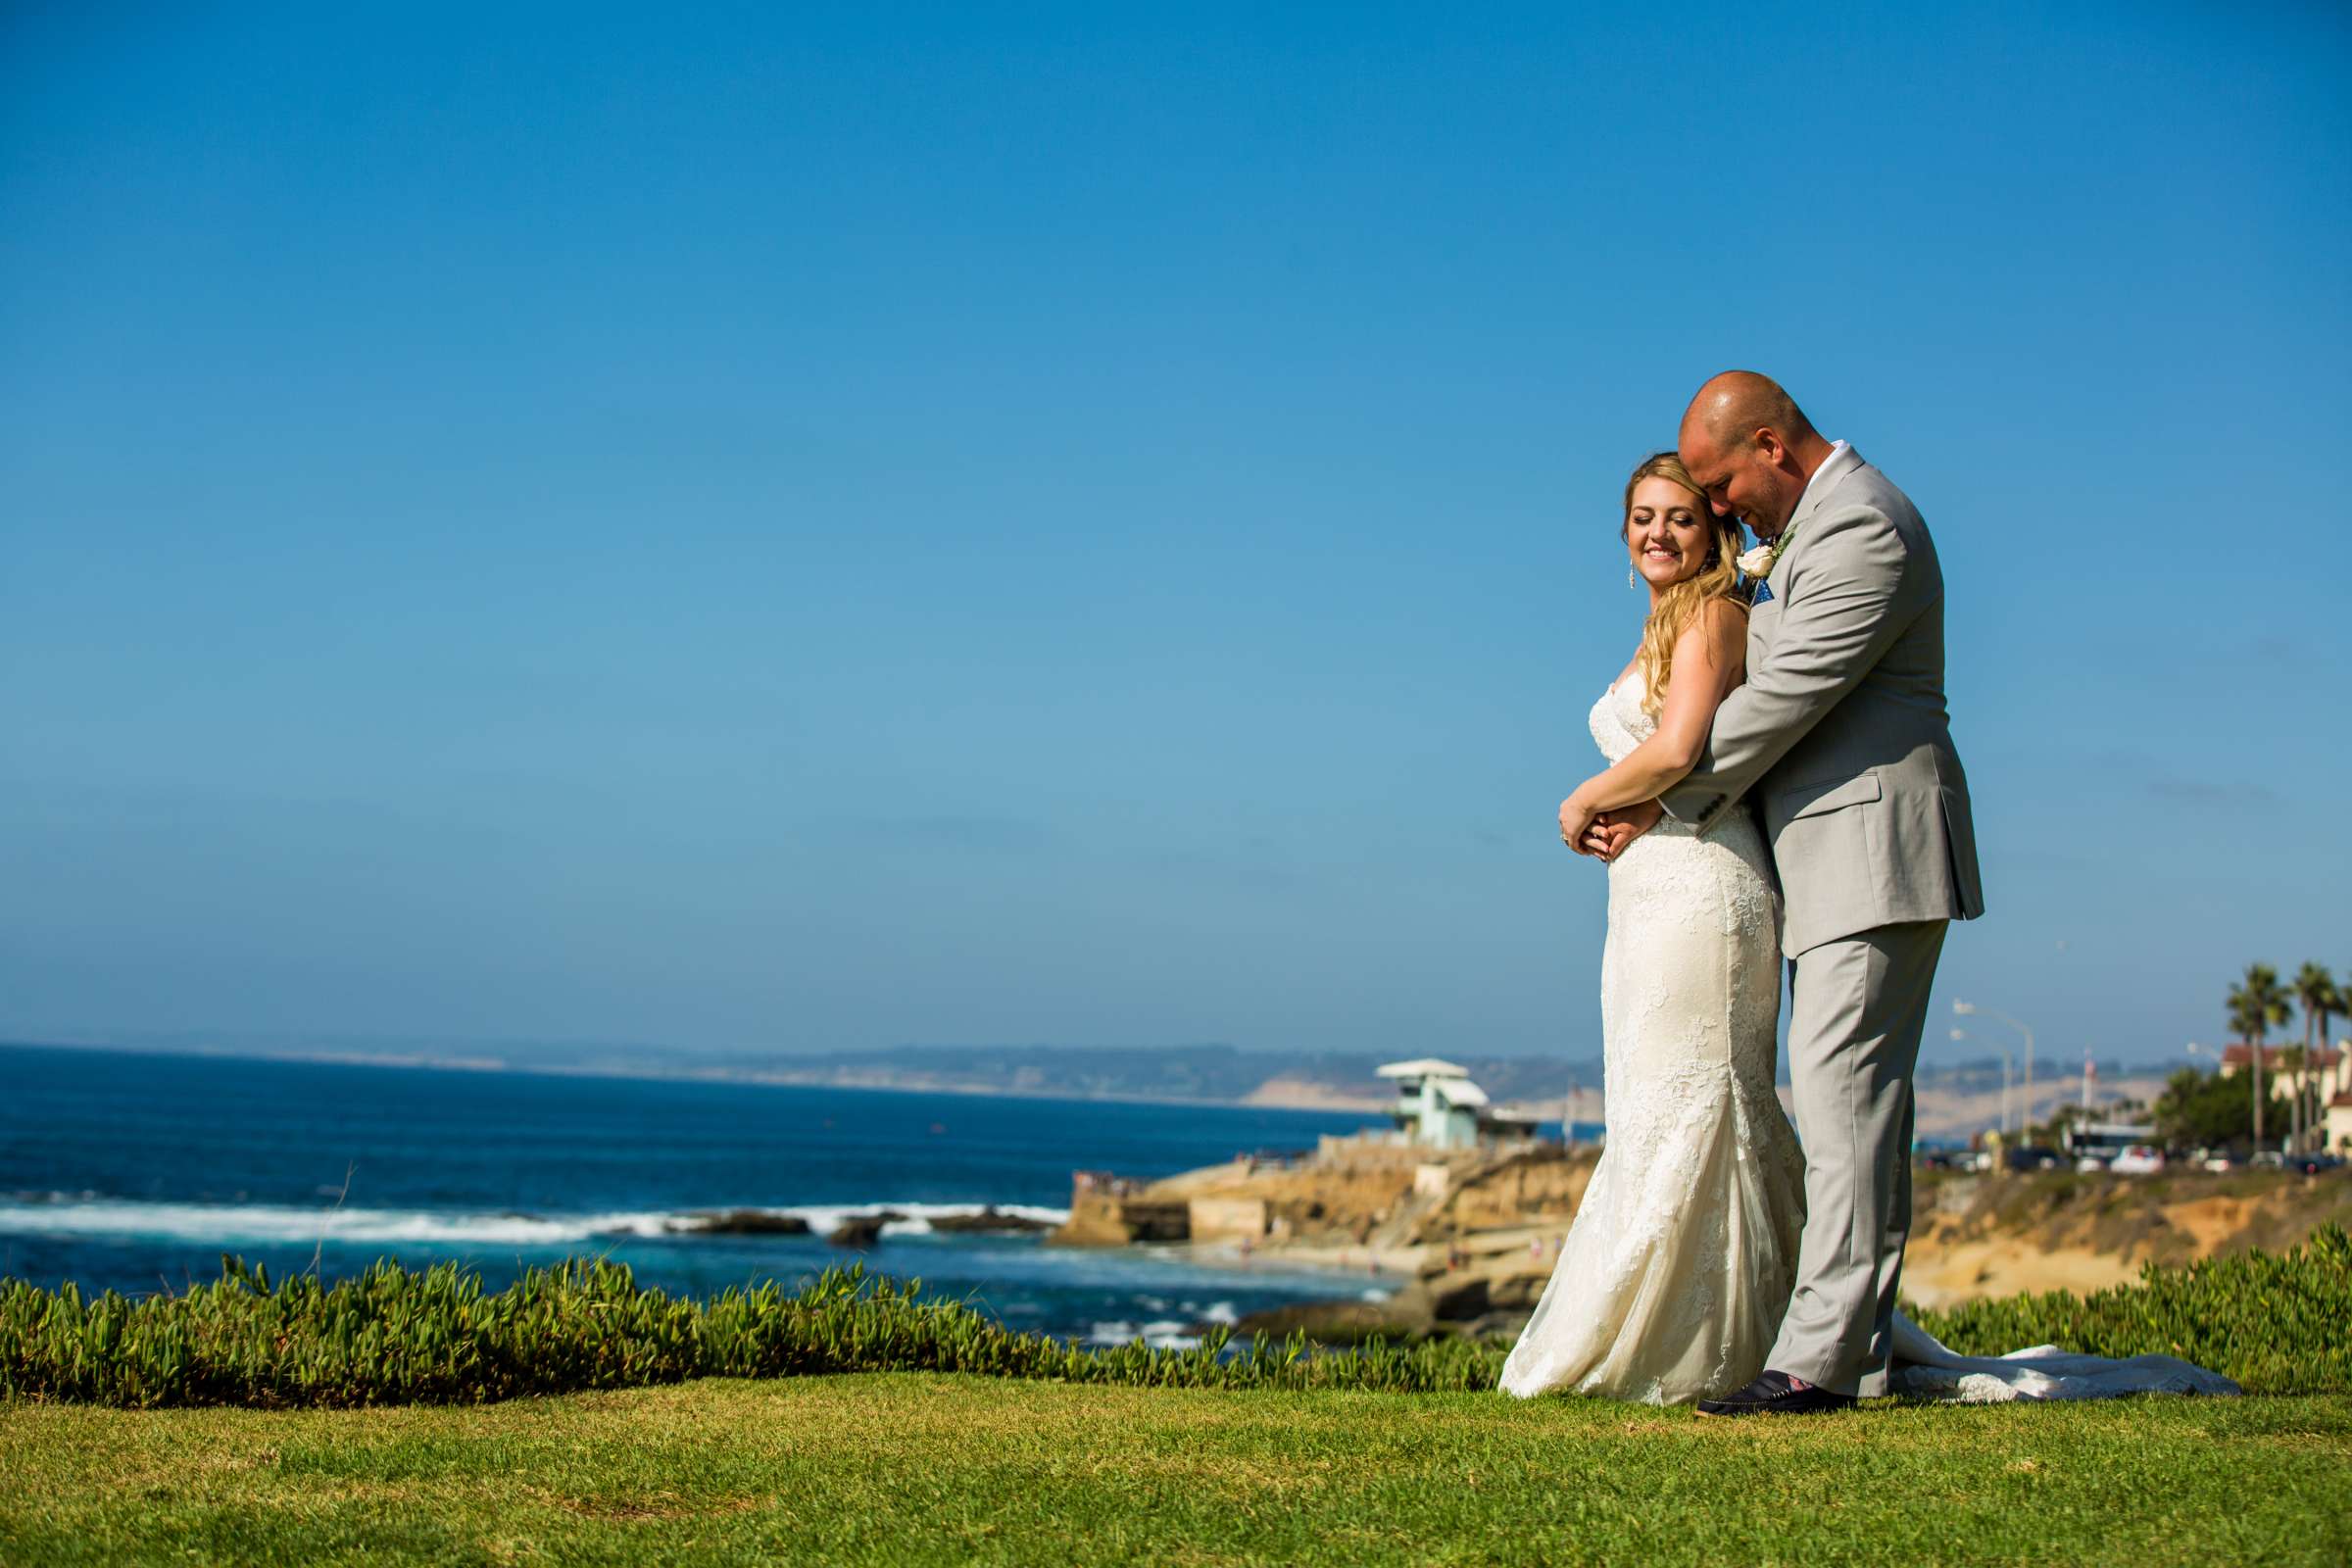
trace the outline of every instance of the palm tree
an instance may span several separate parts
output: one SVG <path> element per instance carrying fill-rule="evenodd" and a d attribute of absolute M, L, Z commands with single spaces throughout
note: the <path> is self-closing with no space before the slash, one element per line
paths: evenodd
<path fill-rule="evenodd" d="M 2289 995 L 2280 987 L 2277 970 L 2267 963 L 2250 963 L 2242 983 L 2232 987 L 2228 996 L 2229 1024 L 2248 1046 L 2252 1068 L 2253 1114 L 2255 1150 L 2259 1152 L 2263 1138 L 2263 1072 L 2268 1031 L 2273 1027 L 2283 1025 L 2290 1013 Z"/>
<path fill-rule="evenodd" d="M 2307 1047 L 2288 1044 L 2282 1046 L 2275 1064 L 2280 1075 L 2291 1075 L 2292 1087 L 2288 1102 L 2289 1118 L 2289 1136 L 2281 1149 L 2298 1152 L 2304 1149 L 2307 1129 L 2306 1108 L 2306 1090 L 2310 1076 L 2310 1054 Z"/>
<path fill-rule="evenodd" d="M 2303 1028 L 2307 1040 L 2315 1033 L 2319 1039 L 2319 1061 L 2328 1054 L 2328 1020 L 2352 1012 L 2352 992 L 2347 992 L 2322 964 L 2306 964 L 2295 979 L 2295 1001 L 2303 1004 Z M 2328 1092 L 2317 1083 L 2312 1088 L 2312 1123 L 2322 1129 L 2322 1148 L 2327 1148 L 2327 1122 L 2328 1118 Z M 2338 1062 L 2334 1071 L 2342 1075 L 2342 1062 Z"/>
<path fill-rule="evenodd" d="M 2306 1018 L 2306 1062 L 2315 1065 L 2328 1051 L 2328 1027 L 2330 1016 L 2344 1011 L 2344 998 L 2328 967 L 2306 960 L 2295 977 L 2291 989 Z M 2312 1109 L 2306 1120 L 2307 1126 L 2324 1124 L 2327 1097 L 2321 1092 L 2315 1071 L 2307 1068 L 2303 1078 L 2312 1090 Z"/>

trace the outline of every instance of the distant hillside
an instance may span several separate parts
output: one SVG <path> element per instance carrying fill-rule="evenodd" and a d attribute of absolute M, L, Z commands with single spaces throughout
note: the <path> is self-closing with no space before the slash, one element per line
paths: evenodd
<path fill-rule="evenodd" d="M 1394 1096 L 1374 1070 L 1395 1056 L 1370 1054 L 1248 1051 L 1222 1044 L 1097 1048 L 1042 1045 L 911 1045 L 866 1051 L 729 1057 L 719 1071 L 792 1082 L 989 1092 L 1184 1099 L 1228 1102 L 1384 1105 Z M 1600 1061 L 1542 1055 L 1491 1056 L 1438 1050 L 1426 1053 L 1462 1065 L 1494 1102 L 1542 1107 L 1575 1091 L 1584 1116 L 1603 1083 Z M 1999 1102 L 2001 1063 L 1993 1059 L 1923 1065 L 1915 1080 L 1923 1101 L 1953 1107 L 1964 1117 Z M 2048 1062 L 2036 1075 L 2034 1102 L 2037 1116 L 2075 1098 L 2080 1065 Z M 2103 1100 L 2122 1092 L 2151 1093 L 2155 1085 L 2112 1061 L 2098 1064 Z"/>
<path fill-rule="evenodd" d="M 404 1066 L 756 1081 L 786 1084 L 1085 1098 L 1142 1099 L 1385 1110 L 1395 1093 L 1374 1071 L 1388 1054 L 1243 1050 L 1223 1043 L 1118 1048 L 1058 1045 L 915 1045 L 817 1053 L 683 1051 L 637 1043 L 252 1035 L 187 1032 L 42 1040 L 20 1036 L 13 1044 L 98 1051 L 150 1051 L 178 1054 Z M 1597 1115 L 1598 1061 L 1449 1054 L 1499 1103 L 1557 1102 L 1573 1085 L 1581 1092 L 1579 1116 Z"/>
<path fill-rule="evenodd" d="M 684 1051 L 635 1042 L 459 1040 L 373 1036 L 270 1036 L 189 1032 L 44 1040 L 19 1037 L 20 1044 L 390 1065 L 760 1081 L 787 1084 L 1086 1098 L 1152 1099 L 1343 1109 L 1383 1110 L 1395 1097 L 1374 1070 L 1393 1054 L 1246 1050 L 1220 1043 L 1117 1048 L 1039 1044 L 913 1045 L 818 1053 Z M 1602 1071 L 1598 1058 L 1483 1055 L 1436 1048 L 1409 1054 L 1441 1056 L 1462 1066 L 1494 1102 L 1554 1117 L 1573 1089 L 1575 1120 L 1599 1119 Z M 1998 1122 L 2002 1067 L 1997 1057 L 1923 1066 L 1917 1077 L 1922 1136 L 1964 1136 Z M 2079 1062 L 2037 1062 L 2034 1114 L 2041 1117 L 2079 1093 Z M 2161 1080 L 2110 1060 L 2097 1064 L 2101 1101 L 2153 1098 Z"/>
<path fill-rule="evenodd" d="M 1393 1100 L 1393 1091 L 1374 1071 L 1388 1056 L 1366 1054 L 1244 1051 L 1228 1044 L 1094 1048 L 1063 1046 L 906 1046 L 868 1051 L 730 1058 L 724 1072 L 782 1082 L 979 1092 L 1377 1107 Z M 1600 1083 L 1598 1062 L 1572 1064 L 1550 1057 L 1493 1057 L 1451 1055 L 1496 1102 L 1557 1101 L 1574 1086 L 1590 1092 Z"/>
<path fill-rule="evenodd" d="M 1922 1065 L 1916 1076 L 1917 1085 L 1960 1092 L 1999 1092 L 2004 1080 L 2004 1062 L 1997 1055 Z M 2061 1082 L 2080 1084 L 2082 1058 L 2043 1054 L 2034 1062 L 2038 1101 L 2040 1087 Z M 2161 1074 L 2166 1069 L 2144 1062 L 2129 1066 L 2115 1057 L 2095 1061 L 2096 1080 L 2101 1083 Z M 2011 1070 L 2022 1076 L 2022 1062 Z"/>

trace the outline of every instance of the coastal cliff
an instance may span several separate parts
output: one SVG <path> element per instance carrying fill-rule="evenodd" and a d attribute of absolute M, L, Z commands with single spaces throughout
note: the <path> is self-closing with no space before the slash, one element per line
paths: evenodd
<path fill-rule="evenodd" d="M 1074 1179 L 1070 1220 L 1047 1238 L 1059 1246 L 1185 1245 L 1216 1253 L 1347 1270 L 1400 1286 L 1384 1298 L 1302 1303 L 1243 1319 L 1239 1331 L 1284 1335 L 1298 1328 L 1330 1343 L 1432 1334 L 1515 1335 L 1543 1291 L 1599 1154 L 1532 1141 L 1443 1152 L 1373 1134 L 1324 1140 L 1314 1152 L 1288 1159 L 1241 1159 L 1147 1183 L 1087 1171 Z M 2045 1290 L 2090 1291 L 2135 1279 L 2143 1265 L 2297 1245 L 2324 1223 L 2352 1224 L 2352 1169 L 2312 1177 L 2280 1172 L 2183 1172 L 2145 1176 L 2065 1172 L 2000 1176 L 1921 1172 L 1903 1286 L 1906 1298 L 1929 1307 Z"/>
<path fill-rule="evenodd" d="M 1598 1158 L 1598 1151 L 1529 1140 L 1493 1143 L 1469 1150 L 1436 1151 L 1380 1133 L 1323 1139 L 1313 1152 L 1287 1159 L 1241 1159 L 1151 1182 L 1126 1181 L 1104 1172 L 1079 1172 L 1074 1177 L 1069 1221 L 1047 1238 L 1059 1246 L 1187 1245 L 1210 1252 L 1362 1273 L 1400 1287 L 1383 1299 L 1305 1304 L 1244 1320 L 1242 1331 L 1283 1334 L 1298 1327 L 1326 1342 L 1424 1334 L 1444 1328 L 1487 1331 L 1494 1314 L 1528 1310 L 1540 1293 Z"/>
<path fill-rule="evenodd" d="M 1069 1221 L 1048 1238 L 1058 1246 L 1115 1246 L 1148 1241 L 1238 1246 L 1304 1256 L 1337 1251 L 1400 1254 L 1499 1228 L 1548 1223 L 1564 1230 L 1588 1182 L 1597 1152 L 1571 1152 L 1558 1145 L 1526 1140 L 1460 1151 L 1434 1151 L 1377 1134 L 1324 1138 L 1314 1152 L 1287 1159 L 1245 1158 L 1151 1182 L 1131 1182 L 1101 1171 L 1075 1173 Z"/>

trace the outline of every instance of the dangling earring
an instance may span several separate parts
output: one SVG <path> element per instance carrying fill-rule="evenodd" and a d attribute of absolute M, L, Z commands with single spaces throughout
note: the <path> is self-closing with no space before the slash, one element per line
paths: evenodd
<path fill-rule="evenodd" d="M 1629 588 L 1638 588 L 1640 584 L 1640 579 L 1637 571 L 1629 566 L 1628 575 Z"/>

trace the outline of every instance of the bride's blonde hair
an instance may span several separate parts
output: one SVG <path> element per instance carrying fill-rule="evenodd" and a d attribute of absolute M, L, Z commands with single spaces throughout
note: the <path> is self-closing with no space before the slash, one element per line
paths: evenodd
<path fill-rule="evenodd" d="M 1709 551 L 1699 572 L 1665 589 L 1647 620 L 1636 663 L 1644 683 L 1642 709 L 1653 719 L 1659 715 L 1671 674 L 1674 650 L 1681 635 L 1696 620 L 1709 601 L 1722 598 L 1745 611 L 1746 606 L 1739 591 L 1738 559 L 1744 545 L 1741 527 L 1735 517 L 1715 517 L 1705 496 L 1675 452 L 1660 452 L 1638 464 L 1627 484 L 1621 539 L 1630 542 L 1630 515 L 1634 492 L 1643 480 L 1657 476 L 1690 492 L 1696 501 L 1696 512 L 1711 524 Z"/>

